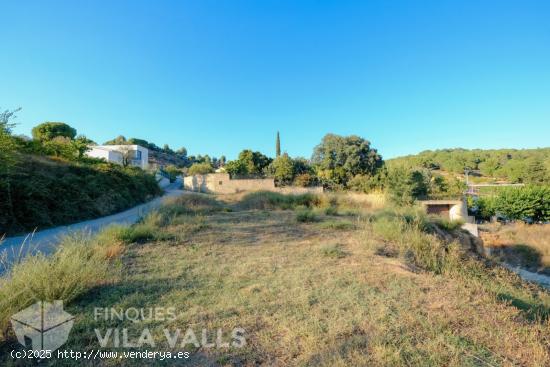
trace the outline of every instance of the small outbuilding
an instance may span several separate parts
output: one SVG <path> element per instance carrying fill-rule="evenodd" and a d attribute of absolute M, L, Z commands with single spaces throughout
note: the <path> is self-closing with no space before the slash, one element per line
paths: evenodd
<path fill-rule="evenodd" d="M 427 213 L 430 214 L 438 215 L 450 220 L 461 220 L 465 222 L 468 222 L 467 206 L 464 200 L 423 200 L 425 201 L 420 201 L 421 205 L 425 208 Z"/>

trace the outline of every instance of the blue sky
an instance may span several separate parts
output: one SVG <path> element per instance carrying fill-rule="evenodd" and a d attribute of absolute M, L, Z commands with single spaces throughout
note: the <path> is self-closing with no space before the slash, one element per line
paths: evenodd
<path fill-rule="evenodd" d="M 160 145 L 167 143 L 174 148 L 185 146 L 191 154 L 206 154 L 234 158 L 242 148 L 251 148 L 273 156 L 276 130 L 281 132 L 282 149 L 292 155 L 310 156 L 313 148 L 327 132 L 365 136 L 386 158 L 432 149 L 449 147 L 512 148 L 550 146 L 550 2 L 546 1 L 246 1 L 136 1 L 17 1 L 2 1 L 0 109 L 21 107 L 16 133 L 30 134 L 31 127 L 43 121 L 65 121 L 99 143 L 119 135 L 143 138 Z"/>

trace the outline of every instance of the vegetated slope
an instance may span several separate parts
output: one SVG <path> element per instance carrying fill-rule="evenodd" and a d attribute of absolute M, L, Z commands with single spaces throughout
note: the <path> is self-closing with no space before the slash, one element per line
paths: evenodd
<path fill-rule="evenodd" d="M 19 232 L 75 222 L 111 214 L 133 206 L 160 194 L 160 190 L 153 176 L 137 168 L 124 168 L 115 164 L 92 162 L 74 162 L 29 155 L 18 155 L 16 164 L 7 177 L 0 178 L 0 236 L 5 233 L 12 234 Z"/>
<path fill-rule="evenodd" d="M 468 149 L 457 148 L 453 149 L 430 150 L 421 152 L 415 155 L 410 155 L 392 159 L 385 161 L 390 165 L 402 165 L 410 167 L 420 167 L 445 171 L 455 174 L 464 174 L 464 170 L 479 170 L 482 178 L 488 178 L 499 179 L 511 182 L 537 183 L 550 182 L 550 148 L 524 149 L 500 149 L 496 150 Z"/>

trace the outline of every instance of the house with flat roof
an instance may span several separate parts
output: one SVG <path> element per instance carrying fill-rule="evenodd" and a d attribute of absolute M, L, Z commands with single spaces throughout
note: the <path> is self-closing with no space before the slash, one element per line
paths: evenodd
<path fill-rule="evenodd" d="M 145 169 L 148 167 L 148 162 L 149 156 L 147 148 L 137 145 L 97 145 L 93 146 L 90 146 L 90 150 L 85 153 L 89 157 L 103 159 L 108 162 L 117 163 L 117 164 L 135 166 Z"/>

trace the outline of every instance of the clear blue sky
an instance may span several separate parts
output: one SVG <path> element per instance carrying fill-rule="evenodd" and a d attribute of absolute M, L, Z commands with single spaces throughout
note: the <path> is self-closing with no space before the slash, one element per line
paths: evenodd
<path fill-rule="evenodd" d="M 29 135 L 31 127 L 43 121 L 65 121 L 99 143 L 119 135 L 143 138 L 160 145 L 167 143 L 174 148 L 186 146 L 190 154 L 206 154 L 234 158 L 241 149 L 250 148 L 273 156 L 276 130 L 281 132 L 282 148 L 290 154 L 310 157 L 313 148 L 327 132 L 364 136 L 387 158 L 430 149 L 449 147 L 484 148 L 550 146 L 550 1 L 365 1 L 206 1 L 28 1 L 2 1 L 0 77 L 0 109 L 22 107 L 16 132 Z"/>

